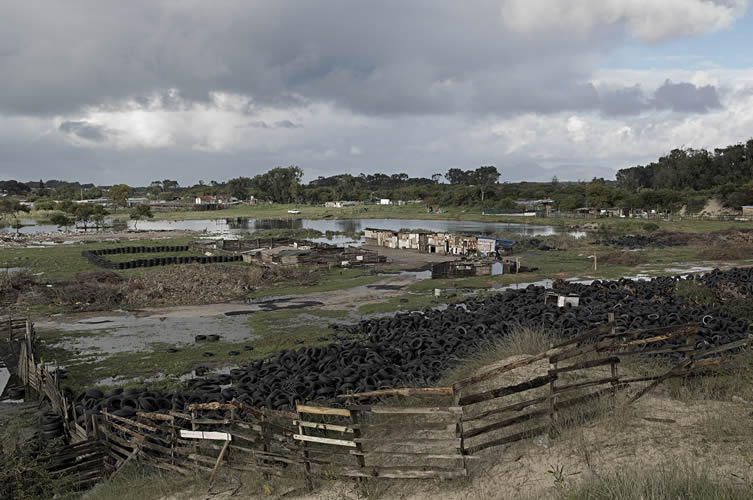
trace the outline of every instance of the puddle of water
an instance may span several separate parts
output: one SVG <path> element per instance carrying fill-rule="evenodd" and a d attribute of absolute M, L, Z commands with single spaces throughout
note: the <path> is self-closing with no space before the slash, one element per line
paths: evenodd
<path fill-rule="evenodd" d="M 679 267 L 672 267 L 663 269 L 664 272 L 679 273 L 691 273 L 706 272 L 711 271 L 715 268 L 712 267 L 695 265 L 695 266 L 681 268 Z"/>
<path fill-rule="evenodd" d="M 405 271 L 387 272 L 382 272 L 377 274 L 377 276 L 393 277 L 398 276 L 414 276 L 416 280 L 420 280 L 431 279 L 432 270 L 415 270 L 417 271 L 403 270 Z"/>
<path fill-rule="evenodd" d="M 339 232 L 351 234 L 362 231 L 367 227 L 383 228 L 395 231 L 404 228 L 463 234 L 477 234 L 510 233 L 532 236 L 543 236 L 566 233 L 579 238 L 586 236 L 584 231 L 571 231 L 551 225 L 535 225 L 519 223 L 507 223 L 479 221 L 388 219 L 310 219 L 290 217 L 281 214 L 279 218 L 267 219 L 232 218 L 220 219 L 182 220 L 128 221 L 127 226 L 128 230 L 155 231 L 189 230 L 217 235 L 228 235 L 250 233 L 261 230 L 278 229 L 313 229 L 323 232 Z M 23 220 L 23 224 L 29 224 L 19 231 L 28 234 L 60 231 L 55 225 L 38 225 L 32 220 Z M 320 238 L 315 241 L 345 244 L 354 240 L 349 236 L 334 234 L 332 238 Z M 0 232 L 15 232 L 13 228 L 2 228 Z M 111 226 L 112 220 L 106 220 L 104 225 Z M 362 237 L 357 243 L 363 243 Z"/>
<path fill-rule="evenodd" d="M 162 381 L 168 378 L 166 374 L 159 372 L 154 375 L 145 378 L 137 377 L 128 377 L 121 375 L 101 378 L 94 383 L 95 386 L 121 386 L 137 380 L 147 386 L 153 383 Z M 178 376 L 170 376 L 169 378 L 177 382 L 186 382 L 194 378 L 200 378 L 204 379 L 209 378 L 213 375 L 229 375 L 231 370 L 241 367 L 238 365 L 231 364 L 218 367 L 207 368 L 207 370 L 197 374 L 195 367 L 191 372 Z M 229 387 L 233 384 L 220 385 L 221 388 Z"/>
<path fill-rule="evenodd" d="M 0 274 L 12 274 L 20 272 L 26 270 L 25 268 L 21 267 L 0 267 Z"/>
<path fill-rule="evenodd" d="M 36 326 L 41 330 L 53 330 L 73 332 L 79 331 L 92 332 L 92 334 L 75 337 L 64 337 L 51 345 L 71 351 L 79 351 L 81 357 L 95 354 L 100 361 L 116 353 L 133 352 L 152 352 L 155 343 L 178 346 L 194 344 L 196 335 L 218 334 L 221 342 L 240 342 L 254 340 L 258 336 L 250 335 L 245 316 L 227 316 L 221 315 L 185 317 L 123 315 L 125 316 L 103 316 L 72 323 L 41 323 Z"/>

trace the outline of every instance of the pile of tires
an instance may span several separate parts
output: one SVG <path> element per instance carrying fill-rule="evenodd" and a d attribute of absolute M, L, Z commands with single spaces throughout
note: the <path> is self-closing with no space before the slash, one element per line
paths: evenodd
<path fill-rule="evenodd" d="M 544 303 L 545 288 L 535 286 L 489 295 L 445 308 L 398 313 L 390 317 L 365 320 L 344 328 L 352 336 L 328 345 L 285 350 L 270 358 L 253 362 L 226 375 L 190 380 L 188 391 L 172 394 L 143 390 L 139 393 L 86 391 L 75 399 L 83 413 L 99 408 L 125 415 L 136 410 L 160 411 L 198 402 L 226 402 L 235 398 L 253 406 L 277 409 L 292 409 L 296 402 L 318 402 L 335 405 L 337 394 L 434 383 L 450 368 L 487 344 L 503 337 L 519 326 L 541 327 L 568 337 L 606 323 L 610 313 L 615 313 L 617 331 L 631 331 L 648 328 L 697 323 L 701 325 L 697 343 L 698 349 L 707 349 L 745 338 L 751 329 L 745 320 L 732 317 L 712 308 L 696 306 L 674 296 L 674 289 L 683 277 L 663 277 L 647 281 L 634 280 L 598 281 L 588 285 L 569 283 L 559 286 L 559 292 L 578 294 L 581 298 L 579 307 L 560 307 Z M 753 271 L 733 269 L 729 271 L 716 271 L 695 279 L 700 283 L 731 283 L 747 293 L 753 293 Z M 681 343 L 685 339 L 670 339 L 651 347 Z"/>
<path fill-rule="evenodd" d="M 41 415 L 39 420 L 40 428 L 40 439 L 42 443 L 46 443 L 63 436 L 64 430 L 62 416 L 49 412 Z"/>

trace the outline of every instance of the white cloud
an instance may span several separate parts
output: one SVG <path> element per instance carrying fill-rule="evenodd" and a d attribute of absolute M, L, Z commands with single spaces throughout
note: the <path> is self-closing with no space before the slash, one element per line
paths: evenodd
<path fill-rule="evenodd" d="M 655 42 L 670 38 L 693 36 L 716 31 L 727 27 L 744 14 L 748 6 L 748 0 L 713 1 L 709 0 L 509 0 L 503 3 L 501 10 L 502 21 L 508 29 L 531 36 L 537 34 L 568 31 L 575 37 L 586 37 L 601 26 L 606 25 L 624 24 L 635 37 L 645 42 Z"/>

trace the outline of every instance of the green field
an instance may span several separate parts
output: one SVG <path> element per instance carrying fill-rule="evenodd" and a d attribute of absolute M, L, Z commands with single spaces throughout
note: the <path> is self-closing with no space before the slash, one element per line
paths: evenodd
<path fill-rule="evenodd" d="M 128 241 L 116 243 L 97 243 L 81 245 L 60 245 L 42 248 L 3 249 L 0 253 L 0 266 L 6 267 L 23 267 L 29 269 L 33 274 L 37 274 L 42 281 L 51 280 L 63 280 L 72 278 L 80 272 L 95 271 L 104 269 L 90 263 L 81 253 L 82 251 L 131 246 L 184 245 L 190 242 L 193 238 L 174 238 L 171 239 Z M 121 261 L 178 255 L 198 255 L 191 252 L 160 252 L 154 254 L 146 253 L 105 255 L 104 258 L 117 262 Z M 125 276 L 132 276 L 159 270 L 164 266 L 156 266 L 151 268 L 142 268 L 118 271 Z"/>

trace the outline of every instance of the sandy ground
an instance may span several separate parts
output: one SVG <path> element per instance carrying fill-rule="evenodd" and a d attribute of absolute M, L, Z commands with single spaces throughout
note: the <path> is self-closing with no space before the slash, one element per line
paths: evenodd
<path fill-rule="evenodd" d="M 699 400 L 679 401 L 662 394 L 660 390 L 644 397 L 633 406 L 618 409 L 616 413 L 565 431 L 555 439 L 539 436 L 509 445 L 485 450 L 479 454 L 481 460 L 469 462 L 470 476 L 468 480 L 442 481 L 425 480 L 369 481 L 370 492 L 375 498 L 425 500 L 439 498 L 452 500 L 523 499 L 553 498 L 560 488 L 572 486 L 586 478 L 614 473 L 626 468 L 697 467 L 710 471 L 715 480 L 744 484 L 753 478 L 750 462 L 753 443 L 737 439 L 734 435 L 719 438 L 714 432 L 724 433 L 715 419 L 750 421 L 751 403 Z M 265 493 L 260 484 L 250 488 L 238 488 L 238 484 L 227 484 L 213 489 L 213 493 L 199 496 L 171 495 L 162 500 L 197 499 L 297 498 L 309 500 L 357 499 L 365 498 L 364 489 L 352 481 L 327 481 L 319 484 L 314 494 L 295 489 L 278 481 Z M 547 363 L 537 363 L 514 374 L 505 375 L 508 382 L 516 383 L 546 371 Z M 553 470 L 561 470 L 563 481 L 557 484 Z M 514 359 L 510 358 L 500 363 L 506 364 Z"/>
<path fill-rule="evenodd" d="M 363 245 L 362 248 L 375 251 L 379 255 L 387 257 L 389 263 L 378 266 L 380 270 L 404 270 L 429 269 L 432 263 L 444 262 L 456 260 L 458 256 L 449 256 L 434 254 L 424 254 L 420 253 L 416 250 L 394 249 L 372 245 Z"/>

